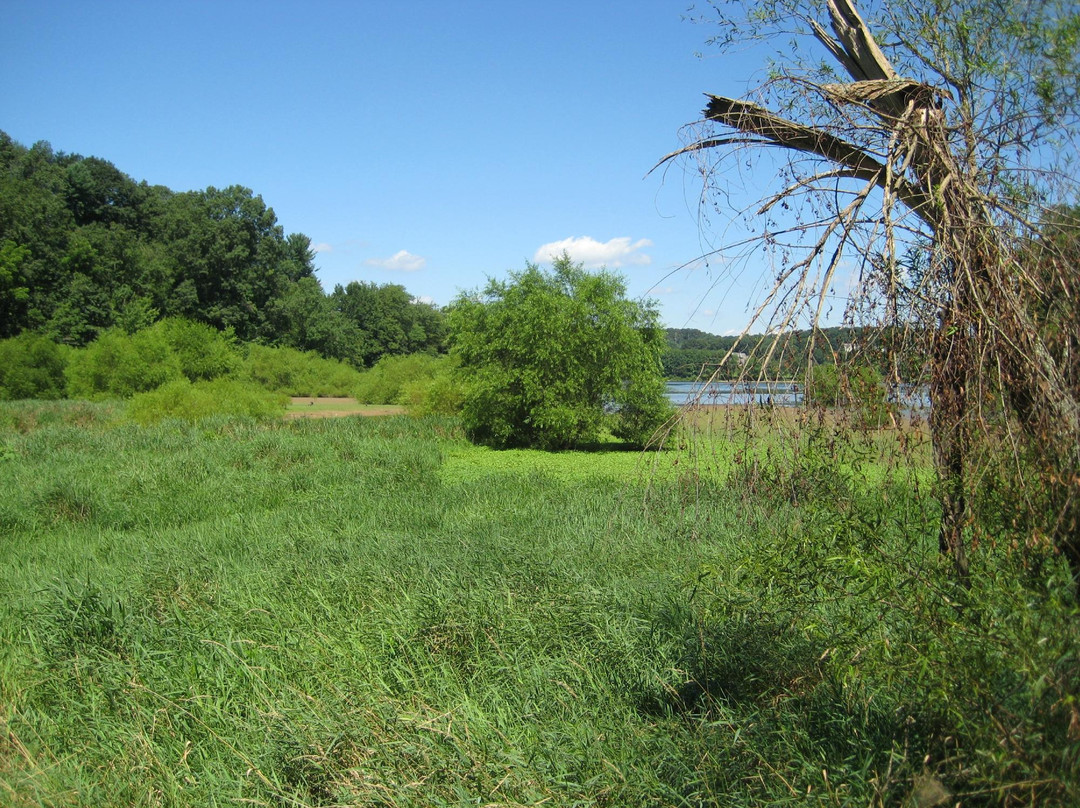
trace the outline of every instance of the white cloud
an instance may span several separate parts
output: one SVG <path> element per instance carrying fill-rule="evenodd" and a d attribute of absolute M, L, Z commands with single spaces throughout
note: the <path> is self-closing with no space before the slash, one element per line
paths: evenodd
<path fill-rule="evenodd" d="M 330 243 L 320 242 L 321 243 L 312 244 L 310 249 L 316 253 L 330 253 L 334 251 L 333 247 Z"/>
<path fill-rule="evenodd" d="M 414 302 L 424 304 L 432 305 L 436 302 L 431 296 L 425 295 L 421 295 L 413 298 Z"/>
<path fill-rule="evenodd" d="M 629 264 L 644 265 L 651 263 L 651 257 L 639 251 L 653 245 L 649 239 L 640 239 L 633 242 L 630 237 L 614 238 L 606 242 L 600 242 L 588 236 L 568 238 L 542 245 L 536 252 L 533 260 L 538 263 L 545 263 L 559 257 L 566 251 L 574 261 L 580 262 L 589 267 L 605 266 L 616 268 Z"/>
<path fill-rule="evenodd" d="M 383 259 L 369 259 L 364 262 L 367 265 L 395 271 L 412 272 L 422 269 L 426 264 L 426 258 L 412 254 L 405 250 L 400 250 L 389 258 Z"/>

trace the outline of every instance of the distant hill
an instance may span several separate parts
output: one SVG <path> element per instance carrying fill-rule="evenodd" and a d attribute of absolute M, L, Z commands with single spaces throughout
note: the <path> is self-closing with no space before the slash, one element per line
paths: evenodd
<path fill-rule="evenodd" d="M 665 377 L 675 380 L 689 380 L 711 375 L 727 354 L 738 344 L 737 350 L 720 369 L 720 378 L 735 378 L 744 372 L 757 376 L 762 373 L 775 377 L 790 378 L 804 374 L 808 364 L 834 364 L 839 358 L 860 356 L 871 364 L 878 365 L 882 363 L 885 334 L 875 329 L 843 327 L 835 327 L 812 331 L 808 329 L 788 332 L 779 336 L 749 335 L 741 339 L 735 336 L 718 336 L 696 329 L 666 329 L 667 349 L 663 357 Z M 777 345 L 766 367 L 761 365 L 775 340 Z M 809 347 L 813 335 L 813 350 Z"/>

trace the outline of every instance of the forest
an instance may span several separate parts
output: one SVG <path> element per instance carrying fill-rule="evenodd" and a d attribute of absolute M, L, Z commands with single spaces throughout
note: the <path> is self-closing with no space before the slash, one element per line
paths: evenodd
<path fill-rule="evenodd" d="M 418 301 L 401 285 L 355 281 L 326 294 L 316 276 L 311 240 L 301 233 L 286 234 L 272 208 L 250 189 L 239 186 L 180 192 L 134 180 L 105 159 L 55 152 L 46 141 L 25 148 L 0 131 L 0 339 L 30 331 L 41 333 L 59 343 L 82 348 L 113 327 L 131 334 L 163 318 L 178 317 L 206 324 L 241 341 L 310 351 L 360 367 L 373 365 L 381 356 L 444 350 L 445 330 L 442 314 L 434 305 Z"/>

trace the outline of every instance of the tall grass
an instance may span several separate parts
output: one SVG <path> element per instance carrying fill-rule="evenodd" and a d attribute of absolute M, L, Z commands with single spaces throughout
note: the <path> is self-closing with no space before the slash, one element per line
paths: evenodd
<path fill-rule="evenodd" d="M 900 485 L 870 490 L 820 470 L 798 501 L 760 488 L 750 497 L 734 454 L 724 474 L 694 472 L 686 455 L 492 453 L 465 445 L 455 419 L 349 419 L 266 423 L 225 417 L 144 427 L 98 419 L 23 416 L 0 420 L 0 778 L 0 803 L 15 805 L 629 805 L 896 804 L 939 788 L 966 804 L 1072 804 L 1080 796 L 1066 691 L 1077 637 L 1074 602 L 1059 577 L 1028 575 L 1002 551 L 975 572 L 970 592 L 952 588 L 936 560 L 932 500 Z"/>

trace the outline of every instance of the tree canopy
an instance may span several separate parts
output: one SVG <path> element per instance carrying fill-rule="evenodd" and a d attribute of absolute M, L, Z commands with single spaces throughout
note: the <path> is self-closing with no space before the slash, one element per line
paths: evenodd
<path fill-rule="evenodd" d="M 316 276 L 311 240 L 302 233 L 287 234 L 261 196 L 240 185 L 181 192 L 133 180 L 105 159 L 56 152 L 44 141 L 26 149 L 0 131 L 0 340 L 30 330 L 70 345 L 84 346 L 115 326 L 131 334 L 165 317 L 184 317 L 233 333 L 239 340 L 313 351 L 360 366 L 372 365 L 384 354 L 444 350 L 445 325 L 439 308 L 416 300 L 400 285 L 353 282 L 327 296 Z"/>
<path fill-rule="evenodd" d="M 449 316 L 452 351 L 459 359 L 467 383 L 462 416 L 471 439 L 497 448 L 528 447 L 556 450 L 575 447 L 598 439 L 609 420 L 616 437 L 643 444 L 669 414 L 660 362 L 664 339 L 653 304 L 627 299 L 624 280 L 609 271 L 587 272 L 564 254 L 548 273 L 531 264 L 505 281 L 491 280 L 482 292 L 463 293 L 451 306 Z"/>

